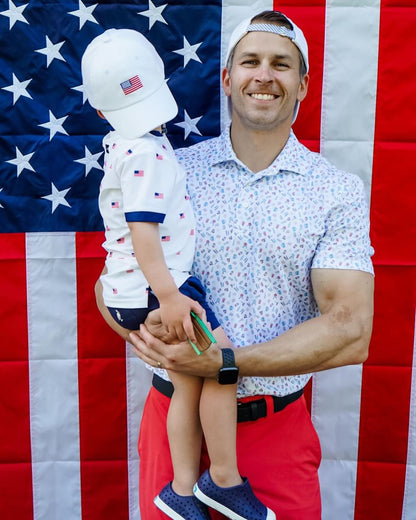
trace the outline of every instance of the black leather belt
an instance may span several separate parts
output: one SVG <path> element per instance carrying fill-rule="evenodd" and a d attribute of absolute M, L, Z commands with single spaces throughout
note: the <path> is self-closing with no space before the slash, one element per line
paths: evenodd
<path fill-rule="evenodd" d="M 265 398 L 260 398 L 255 400 L 247 402 L 237 402 L 237 422 L 242 422 L 253 421 L 267 416 L 267 403 Z M 271 396 L 273 401 L 273 409 L 274 413 L 281 411 L 288 405 L 301 397 L 303 393 L 303 389 L 285 396 L 279 397 L 275 396 Z M 156 374 L 153 375 L 152 383 L 156 390 L 168 397 L 172 397 L 174 388 L 171 382 L 167 381 Z"/>

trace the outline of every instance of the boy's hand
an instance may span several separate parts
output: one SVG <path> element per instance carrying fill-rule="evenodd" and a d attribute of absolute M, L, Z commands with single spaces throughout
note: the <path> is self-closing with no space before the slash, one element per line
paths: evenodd
<path fill-rule="evenodd" d="M 177 291 L 164 298 L 160 303 L 160 312 L 161 320 L 169 334 L 173 334 L 181 341 L 185 341 L 188 337 L 192 342 L 196 342 L 195 332 L 192 324 L 190 312 L 193 311 L 202 318 L 204 314 L 202 308 L 199 303 L 184 295 Z"/>

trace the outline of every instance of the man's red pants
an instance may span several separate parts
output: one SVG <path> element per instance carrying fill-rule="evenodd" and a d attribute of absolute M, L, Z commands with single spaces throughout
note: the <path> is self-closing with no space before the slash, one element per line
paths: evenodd
<path fill-rule="evenodd" d="M 240 474 L 248 477 L 254 492 L 263 503 L 275 512 L 278 520 L 321 520 L 321 504 L 319 484 L 317 471 L 321 460 L 320 444 L 305 403 L 303 396 L 282 410 L 255 421 L 239 423 L 237 430 L 237 455 Z M 147 398 L 142 417 L 139 441 L 140 469 L 140 483 L 139 487 L 141 518 L 145 520 L 167 520 L 167 516 L 156 508 L 152 500 L 173 477 L 166 426 L 166 420 L 170 399 L 152 387 Z M 203 446 L 201 461 L 201 473 L 209 466 L 209 460 L 205 446 Z M 213 520 L 225 519 L 224 516 L 212 511 L 211 515 Z M 272 402 L 267 395 L 268 409 L 273 410 Z"/>

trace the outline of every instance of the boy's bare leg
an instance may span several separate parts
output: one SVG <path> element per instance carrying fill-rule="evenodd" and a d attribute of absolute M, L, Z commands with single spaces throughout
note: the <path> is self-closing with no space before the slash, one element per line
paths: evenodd
<path fill-rule="evenodd" d="M 199 404 L 203 379 L 177 373 L 169 372 L 169 376 L 175 388 L 169 408 L 167 420 L 167 428 L 174 474 L 172 485 L 173 490 L 178 494 L 187 496 L 192 495 L 193 487 L 199 476 L 202 436 L 202 431 L 199 416 Z"/>
<path fill-rule="evenodd" d="M 236 448 L 237 412 L 237 406 L 236 395 L 237 385 L 221 385 L 214 379 L 204 379 L 200 402 L 200 418 L 211 464 L 210 469 L 211 478 L 218 486 L 227 487 L 241 484 L 242 480 L 238 470 Z M 221 327 L 213 331 L 214 336 L 221 347 L 232 346 L 230 341 Z"/>
<path fill-rule="evenodd" d="M 241 484 L 242 480 L 238 470 L 236 450 L 237 408 L 236 399 L 236 385 L 219 385 L 217 381 L 205 378 L 200 401 L 200 412 L 201 422 L 210 459 L 210 475 L 216 485 L 223 487 L 229 487 Z"/>

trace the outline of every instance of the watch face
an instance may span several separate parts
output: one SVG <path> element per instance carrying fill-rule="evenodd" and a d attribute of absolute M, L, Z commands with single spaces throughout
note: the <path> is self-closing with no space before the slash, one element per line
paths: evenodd
<path fill-rule="evenodd" d="M 237 383 L 238 379 L 238 375 L 239 371 L 237 367 L 225 367 L 219 370 L 218 379 L 219 384 L 233 384 Z"/>

